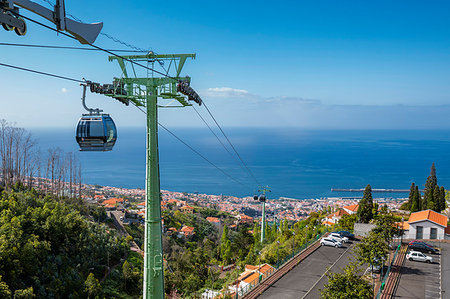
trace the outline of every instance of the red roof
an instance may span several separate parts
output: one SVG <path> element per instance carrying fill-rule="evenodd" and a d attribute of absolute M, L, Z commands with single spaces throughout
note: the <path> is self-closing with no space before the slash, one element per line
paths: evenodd
<path fill-rule="evenodd" d="M 194 227 L 184 226 L 181 230 L 181 232 L 186 232 L 184 233 L 188 232 L 186 233 L 192 233 L 194 231 Z"/>
<path fill-rule="evenodd" d="M 209 222 L 214 223 L 220 223 L 220 219 L 216 217 L 208 217 L 205 219 Z"/>
<path fill-rule="evenodd" d="M 332 216 L 338 217 L 342 217 L 344 215 L 349 215 L 349 213 L 342 209 L 341 209 L 337 211 L 333 214 L 328 217 L 334 217 Z"/>
<path fill-rule="evenodd" d="M 358 210 L 359 204 L 353 204 L 355 205 L 345 206 L 344 208 L 349 210 L 355 212 Z"/>
<path fill-rule="evenodd" d="M 413 213 L 410 216 L 408 223 L 412 223 L 427 220 L 435 223 L 444 227 L 447 227 L 447 222 L 448 218 L 444 215 L 431 210 L 423 210 L 425 211 L 421 211 Z"/>
<path fill-rule="evenodd" d="M 108 199 L 104 201 L 103 200 L 103 204 L 110 204 L 115 205 L 115 204 L 120 202 L 120 203 L 124 201 L 123 198 L 110 198 L 112 199 Z"/>

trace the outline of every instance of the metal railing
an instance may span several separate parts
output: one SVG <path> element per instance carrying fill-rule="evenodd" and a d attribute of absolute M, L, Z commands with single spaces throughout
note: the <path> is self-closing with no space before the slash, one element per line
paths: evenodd
<path fill-rule="evenodd" d="M 280 268 L 282 267 L 300 253 L 306 249 L 318 240 L 325 234 L 329 232 L 328 227 L 324 231 L 318 234 L 314 237 L 305 243 L 298 247 L 293 250 L 293 252 L 280 261 L 267 271 L 264 273 L 259 275 L 259 277 L 254 279 L 249 283 L 244 286 L 239 286 L 238 288 L 234 298 L 238 298 L 243 296 L 268 278 Z M 233 286 L 230 286 L 229 290 L 231 290 Z M 242 282 L 238 283 L 241 284 Z"/>
<path fill-rule="evenodd" d="M 386 281 L 388 278 L 391 271 L 393 265 L 399 252 L 401 248 L 401 244 L 399 244 L 396 250 L 385 274 L 380 283 L 380 287 L 378 292 L 375 298 L 378 299 L 379 299 L 384 289 Z"/>

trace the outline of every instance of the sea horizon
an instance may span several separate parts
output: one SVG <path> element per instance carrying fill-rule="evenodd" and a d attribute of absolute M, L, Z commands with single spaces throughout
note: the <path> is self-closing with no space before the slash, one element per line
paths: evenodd
<path fill-rule="evenodd" d="M 273 198 L 285 197 L 299 199 L 334 197 L 361 196 L 357 193 L 331 192 L 331 188 L 363 188 L 368 184 L 375 188 L 409 189 L 411 182 L 423 187 L 432 163 L 436 163 L 439 184 L 445 186 L 450 183 L 450 171 L 448 167 L 450 160 L 446 154 L 450 146 L 450 130 L 349 130 L 285 129 L 225 128 L 226 133 L 246 164 L 258 181 L 271 186 L 272 192 L 269 196 Z M 172 131 L 216 165 L 244 185 L 238 184 L 205 161 L 163 130 L 159 130 L 161 189 L 180 192 L 226 195 L 242 197 L 254 195 L 257 191 L 257 184 L 239 162 L 225 151 L 208 129 L 170 128 Z M 118 140 L 112 152 L 81 152 L 77 154 L 82 164 L 83 174 L 83 183 L 128 188 L 144 188 L 145 172 L 145 128 L 118 128 Z M 38 142 L 39 147 L 44 152 L 49 148 L 59 147 L 66 152 L 78 152 L 73 129 L 64 128 L 54 129 L 35 128 L 30 130 Z M 403 194 L 382 194 L 383 197 L 408 197 Z"/>

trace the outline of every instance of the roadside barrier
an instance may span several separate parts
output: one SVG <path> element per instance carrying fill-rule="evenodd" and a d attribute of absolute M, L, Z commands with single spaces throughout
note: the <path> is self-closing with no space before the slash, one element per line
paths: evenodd
<path fill-rule="evenodd" d="M 396 286 L 400 273 L 400 271 L 403 265 L 407 251 L 408 245 L 403 244 L 399 244 L 394 254 L 392 261 L 387 270 L 384 276 L 381 281 L 380 288 L 375 298 L 378 299 L 383 298 L 381 299 L 389 298 L 393 297 Z"/>

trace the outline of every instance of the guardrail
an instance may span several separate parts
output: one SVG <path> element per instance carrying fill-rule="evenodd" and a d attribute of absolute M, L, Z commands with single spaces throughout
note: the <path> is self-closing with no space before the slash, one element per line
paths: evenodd
<path fill-rule="evenodd" d="M 328 233 L 328 227 L 327 229 L 313 238 L 294 250 L 293 252 L 275 265 L 271 269 L 260 275 L 249 283 L 243 287 L 237 287 L 238 290 L 235 294 L 235 298 L 241 298 L 249 294 L 253 290 L 257 287 L 267 283 L 269 278 L 276 278 L 267 285 L 272 284 L 295 266 L 299 262 L 294 260 L 296 257 L 306 250 L 320 239 L 324 234 Z M 290 263 L 293 263 L 289 269 L 282 269 Z M 277 272 L 279 277 L 274 277 Z"/>
<path fill-rule="evenodd" d="M 392 261 L 380 283 L 380 288 L 375 298 L 378 299 L 384 297 L 390 298 L 394 294 L 391 294 L 393 288 L 395 288 L 396 281 L 400 270 L 400 268 L 403 263 L 404 259 L 408 246 L 404 246 L 403 244 L 399 244 L 393 256 Z M 392 270 L 396 270 L 393 273 Z"/>

